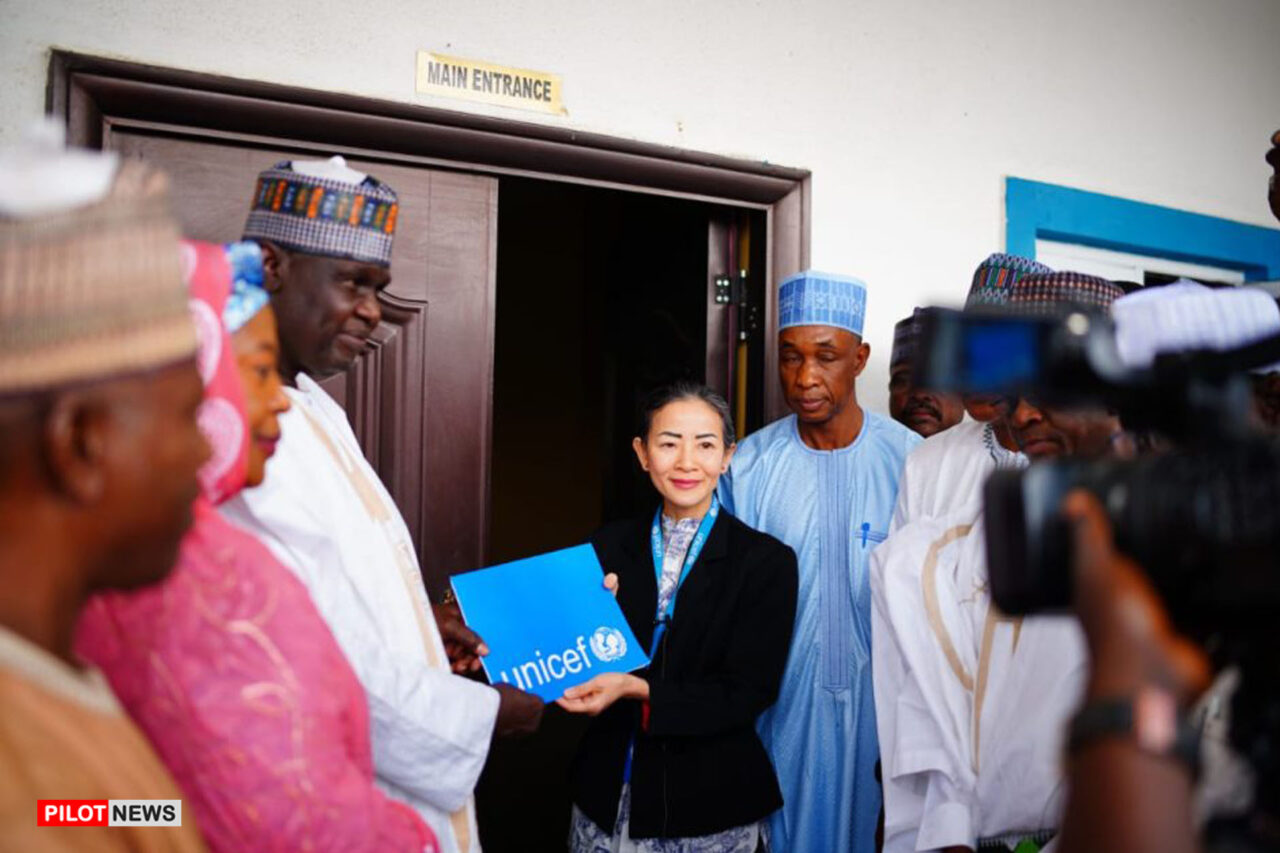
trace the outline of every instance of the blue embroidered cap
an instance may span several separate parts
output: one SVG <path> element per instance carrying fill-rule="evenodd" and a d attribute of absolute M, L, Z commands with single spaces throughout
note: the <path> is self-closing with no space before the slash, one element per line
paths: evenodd
<path fill-rule="evenodd" d="M 788 277 L 779 285 L 779 330 L 799 325 L 825 325 L 844 329 L 858 336 L 862 335 L 865 316 L 866 288 L 863 282 L 855 278 L 809 270 Z"/>
<path fill-rule="evenodd" d="M 260 311 L 269 302 L 269 296 L 264 287 L 261 247 L 253 240 L 225 244 L 224 249 L 231 271 L 232 285 L 223 313 L 223 321 L 228 331 L 233 333 L 242 327 Z"/>

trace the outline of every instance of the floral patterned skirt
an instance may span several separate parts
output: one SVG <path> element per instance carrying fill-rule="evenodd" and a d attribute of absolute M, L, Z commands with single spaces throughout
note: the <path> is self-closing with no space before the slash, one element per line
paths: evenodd
<path fill-rule="evenodd" d="M 705 836 L 681 838 L 654 838 L 632 839 L 629 833 L 630 785 L 625 785 L 622 790 L 614 835 L 610 836 L 592 821 L 575 805 L 573 811 L 568 848 L 571 853 L 755 853 L 762 849 L 767 850 L 764 822 L 734 828 Z"/>

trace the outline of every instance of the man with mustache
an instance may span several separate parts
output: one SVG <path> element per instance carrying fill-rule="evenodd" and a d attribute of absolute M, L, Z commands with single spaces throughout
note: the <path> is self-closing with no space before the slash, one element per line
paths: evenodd
<path fill-rule="evenodd" d="M 479 851 L 472 793 L 495 735 L 531 732 L 541 720 L 542 700 L 506 685 L 493 688 L 452 673 L 444 642 L 469 650 L 452 669 L 478 669 L 479 639 L 446 610 L 434 611 L 426 596 L 412 539 L 395 503 L 364 456 L 344 413 L 315 381 L 348 370 L 362 352 L 382 315 L 377 295 L 390 283 L 391 246 L 398 212 L 397 194 L 385 183 L 349 168 L 339 156 L 326 161 L 284 161 L 260 174 L 243 236 L 262 245 L 265 284 L 278 319 L 281 371 L 293 406 L 281 419 L 282 438 L 266 483 L 221 505 L 226 516 L 259 536 L 303 581 L 368 694 L 375 774 L 389 794 L 412 805 L 432 828 L 444 853 Z"/>
<path fill-rule="evenodd" d="M 1062 616 L 1010 620 L 993 607 L 988 590 L 984 514 L 979 484 L 974 484 L 970 502 L 937 515 L 925 515 L 902 524 L 873 562 L 874 664 L 876 705 L 885 785 L 885 852 L 898 853 L 933 850 L 959 853 L 1003 845 L 1008 849 L 1039 851 L 1055 834 L 1063 806 L 1061 763 L 1062 732 L 1079 699 L 1086 667 L 1085 650 L 1076 621 Z M 1016 447 L 1031 460 L 1065 456 L 1098 457 L 1111 452 L 1121 429 L 1116 415 L 1103 409 L 1064 409 L 1029 399 L 1003 398 L 995 402 Z M 1022 315 L 1054 315 L 1073 310 L 1102 312 L 1123 292 L 1115 283 L 1073 272 L 1020 277 L 1009 289 L 1003 310 Z"/>
<path fill-rule="evenodd" d="M 810 271 L 789 278 L 779 286 L 779 373 L 785 400 L 794 413 L 743 439 L 719 488 L 725 508 L 751 526 L 774 535 L 798 553 L 799 588 L 793 641 L 777 703 L 759 718 L 759 731 L 777 772 L 785 804 L 770 820 L 770 848 L 779 851 L 846 851 L 864 853 L 874 850 L 880 791 L 874 772 L 878 753 L 871 688 L 868 557 L 887 534 L 903 459 L 920 438 L 894 421 L 861 408 L 855 386 L 871 350 L 861 339 L 867 291 L 859 280 Z"/>
<path fill-rule="evenodd" d="M 960 423 L 964 416 L 963 404 L 958 394 L 933 391 L 917 387 L 913 377 L 913 362 L 920 334 L 919 308 L 912 315 L 895 324 L 893 346 L 890 364 L 889 409 L 892 418 L 925 438 L 938 434 Z"/>

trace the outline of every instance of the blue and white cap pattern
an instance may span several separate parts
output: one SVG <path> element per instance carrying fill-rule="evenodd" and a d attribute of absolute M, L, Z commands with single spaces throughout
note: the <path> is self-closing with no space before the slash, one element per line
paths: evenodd
<path fill-rule="evenodd" d="M 790 276 L 782 282 L 779 288 L 779 330 L 794 326 L 821 325 L 844 329 L 858 336 L 862 335 L 865 317 L 866 299 L 866 286 L 860 279 L 810 270 Z"/>

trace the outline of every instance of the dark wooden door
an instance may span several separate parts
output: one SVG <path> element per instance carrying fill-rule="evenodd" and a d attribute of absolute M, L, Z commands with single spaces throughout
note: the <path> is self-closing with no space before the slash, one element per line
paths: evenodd
<path fill-rule="evenodd" d="M 397 502 L 418 547 L 425 578 L 434 595 L 442 590 L 450 574 L 483 566 L 487 536 L 496 256 L 497 182 L 495 178 L 351 158 L 350 164 L 389 183 L 399 193 L 401 211 L 393 252 L 392 283 L 382 297 L 383 319 L 371 347 L 350 371 L 324 384 L 347 412 L 364 451 Z M 174 208 L 186 235 L 198 239 L 227 242 L 240 236 L 257 173 L 279 160 L 327 156 L 335 152 L 300 146 L 293 150 L 270 149 L 223 139 L 107 128 L 103 146 L 162 165 L 172 179 Z"/>

